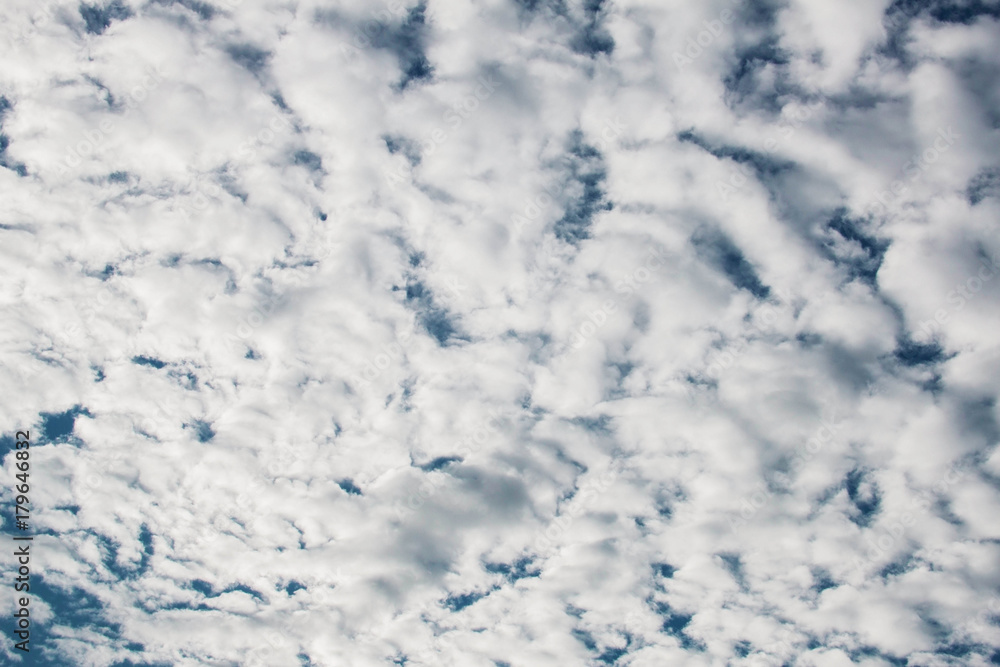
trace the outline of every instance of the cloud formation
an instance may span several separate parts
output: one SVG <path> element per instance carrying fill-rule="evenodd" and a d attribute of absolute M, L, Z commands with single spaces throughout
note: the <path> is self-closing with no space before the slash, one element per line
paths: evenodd
<path fill-rule="evenodd" d="M 33 542 L 40 564 L 32 586 L 36 657 L 51 665 L 842 665 L 984 665 L 1000 662 L 1000 490 L 999 417 L 1000 175 L 1000 11 L 993 2 L 531 0 L 260 3 L 256 0 L 65 3 L 6 3 L 0 81 L 0 158 L 3 343 L 3 504 L 14 503 L 13 431 L 32 430 Z M 4 662 L 32 665 L 5 640 Z"/>

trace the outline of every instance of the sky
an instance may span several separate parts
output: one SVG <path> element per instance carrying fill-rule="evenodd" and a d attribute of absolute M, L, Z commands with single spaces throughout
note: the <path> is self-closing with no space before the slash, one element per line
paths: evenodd
<path fill-rule="evenodd" d="M 14 545 L 15 430 L 31 431 L 31 653 L 14 648 L 15 558 L 0 558 L 0 662 L 11 665 L 541 667 L 593 666 L 930 667 L 1000 665 L 1000 48 L 1000 3 L 995 0 L 284 0 L 118 0 L 87 2 L 6 0 L 0 10 L 0 423 L 0 540 Z"/>

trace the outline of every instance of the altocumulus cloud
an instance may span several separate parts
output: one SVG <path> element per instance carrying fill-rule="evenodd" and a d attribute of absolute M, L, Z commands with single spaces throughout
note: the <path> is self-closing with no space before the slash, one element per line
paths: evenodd
<path fill-rule="evenodd" d="M 257 0 L 51 3 L 6 2 L 0 80 L 0 243 L 3 530 L 11 540 L 16 430 L 32 430 L 33 663 L 12 645 L 12 622 L 3 620 L 3 664 L 94 665 L 631 665 L 987 665 L 1000 663 L 1000 461 L 999 232 L 1000 14 L 991 2 L 905 2 L 564 0 L 264 2 Z M 3 557 L 0 571 L 10 583 L 17 564 Z"/>

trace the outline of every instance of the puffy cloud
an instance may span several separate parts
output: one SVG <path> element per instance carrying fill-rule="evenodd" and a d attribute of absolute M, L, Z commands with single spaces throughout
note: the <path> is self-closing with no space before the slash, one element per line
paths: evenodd
<path fill-rule="evenodd" d="M 8 2 L 0 114 L 4 339 L 4 503 L 14 502 L 16 429 L 31 431 L 33 642 L 48 664 L 783 665 L 989 664 L 996 661 L 998 413 L 997 295 L 997 11 L 983 3 L 645 2 L 492 0 L 480 3 L 115 2 L 77 4 Z M 8 641 L 4 660 L 24 659 Z"/>

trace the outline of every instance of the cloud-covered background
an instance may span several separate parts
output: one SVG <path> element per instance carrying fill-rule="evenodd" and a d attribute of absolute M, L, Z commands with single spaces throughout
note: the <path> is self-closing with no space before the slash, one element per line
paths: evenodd
<path fill-rule="evenodd" d="M 24 663 L 4 620 L 3 663 L 43 665 L 296 665 L 516 667 L 595 665 L 926 666 L 1000 664 L 1000 308 L 1000 4 L 993 0 L 915 1 L 434 0 L 418 1 L 115 0 L 95 3 L 5 1 L 0 143 L 4 534 L 13 532 L 13 430 L 32 428 L 33 655 Z M 1 560 L 6 588 L 16 565 Z"/>

